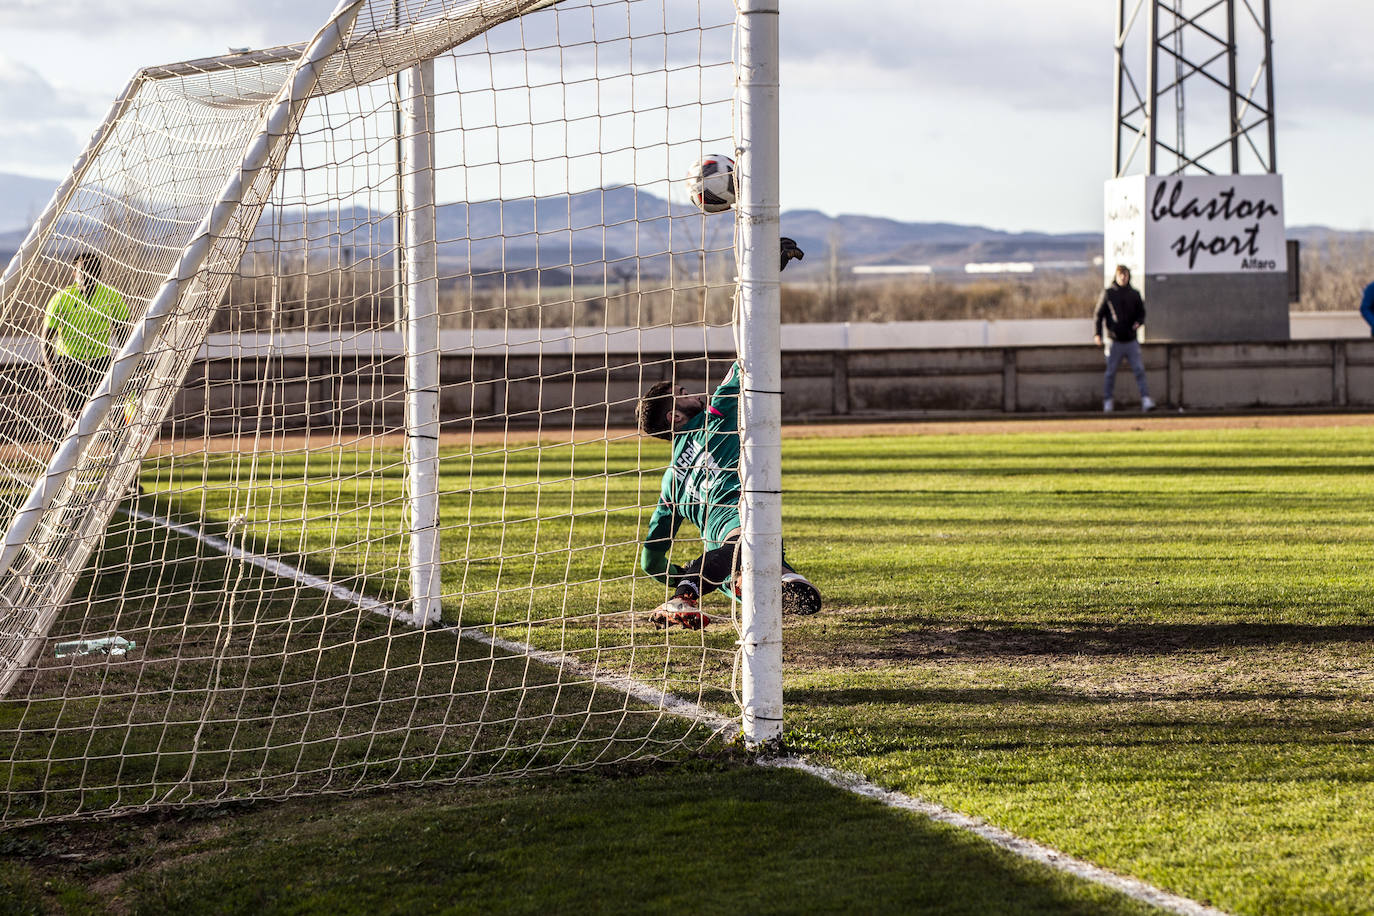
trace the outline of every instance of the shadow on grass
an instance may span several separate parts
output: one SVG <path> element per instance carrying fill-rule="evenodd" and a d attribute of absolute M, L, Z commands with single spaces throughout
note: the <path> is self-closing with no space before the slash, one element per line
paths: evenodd
<path fill-rule="evenodd" d="M 1013 857 L 968 834 L 855 797 L 796 772 L 697 764 L 613 778 L 523 782 L 518 788 L 442 789 L 262 806 L 195 826 L 144 818 L 92 826 L 76 825 L 37 852 L 19 843 L 7 857 L 13 863 L 43 862 L 50 886 L 68 885 L 68 899 L 91 891 L 97 874 L 117 881 L 119 898 L 130 913 L 353 913 L 830 912 L 981 914 L 1141 914 L 1155 911 L 1113 892 Z M 150 837 L 148 854 L 121 861 L 86 832 L 122 828 Z M 63 863 L 61 843 L 95 852 L 79 866 Z"/>
<path fill-rule="evenodd" d="M 922 658 L 965 658 L 1033 656 L 1067 656 L 1108 657 L 1241 649 L 1307 648 L 1337 644 L 1374 644 L 1374 626 L 1358 625 L 1267 624 L 1254 623 L 1194 624 L 1162 623 L 1120 624 L 1066 623 L 1055 626 L 1025 626 L 987 619 L 952 627 L 947 619 L 891 615 L 866 615 L 845 622 L 857 632 L 891 628 L 894 632 L 859 639 L 844 648 L 843 658 L 870 661 Z"/>

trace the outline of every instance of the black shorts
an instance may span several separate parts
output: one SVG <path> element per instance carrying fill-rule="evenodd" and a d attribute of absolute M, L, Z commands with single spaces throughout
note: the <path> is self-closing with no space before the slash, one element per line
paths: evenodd
<path fill-rule="evenodd" d="M 88 361 L 56 356 L 53 368 L 61 390 L 62 404 L 68 418 L 74 420 L 78 415 L 91 395 L 110 369 L 111 361 L 109 356 Z"/>

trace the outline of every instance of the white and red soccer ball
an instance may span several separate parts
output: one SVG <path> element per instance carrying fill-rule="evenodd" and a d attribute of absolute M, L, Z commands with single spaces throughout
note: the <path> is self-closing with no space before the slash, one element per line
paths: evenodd
<path fill-rule="evenodd" d="M 718 213 L 729 209 L 735 204 L 736 196 L 735 163 L 733 159 L 722 154 L 709 154 L 693 165 L 686 178 L 691 202 L 705 213 Z"/>

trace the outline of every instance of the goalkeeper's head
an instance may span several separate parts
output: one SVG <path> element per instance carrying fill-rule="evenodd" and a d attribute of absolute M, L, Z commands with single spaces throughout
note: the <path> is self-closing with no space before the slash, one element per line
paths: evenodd
<path fill-rule="evenodd" d="M 102 273 L 100 257 L 92 252 L 80 252 L 72 259 L 73 273 L 73 282 L 82 289 L 83 293 L 88 296 L 92 295 L 97 287 Z"/>
<path fill-rule="evenodd" d="M 706 407 L 706 397 L 702 395 L 691 395 L 681 386 L 674 387 L 671 381 L 661 381 L 650 387 L 636 405 L 636 417 L 639 431 L 643 434 L 670 441 L 674 430 L 692 419 Z"/>

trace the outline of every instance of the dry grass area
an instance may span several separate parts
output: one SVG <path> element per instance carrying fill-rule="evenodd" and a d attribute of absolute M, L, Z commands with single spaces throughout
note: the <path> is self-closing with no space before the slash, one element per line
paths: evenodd
<path fill-rule="evenodd" d="M 1370 282 L 1374 282 L 1374 235 L 1358 239 L 1342 240 L 1330 239 L 1321 244 L 1304 246 L 1301 257 L 1301 301 L 1293 308 L 1304 311 L 1352 310 L 1358 308 L 1363 290 Z"/>
<path fill-rule="evenodd" d="M 1091 315 L 1101 291 L 1103 281 L 1096 269 L 959 281 L 917 276 L 861 281 L 842 273 L 811 285 L 784 285 L 782 306 L 784 322 L 792 322 L 930 320 L 1083 318 Z M 1301 300 L 1291 308 L 1302 311 L 1352 310 L 1358 308 L 1362 291 L 1374 278 L 1374 235 L 1361 238 L 1333 238 L 1303 247 L 1301 258 Z"/>
<path fill-rule="evenodd" d="M 526 329 L 544 327 L 655 327 L 729 324 L 734 311 L 732 272 L 714 262 L 703 271 L 685 272 L 670 278 L 645 276 L 633 281 L 613 278 L 600 282 L 570 284 L 566 277 L 545 278 L 532 271 L 480 276 L 447 276 L 439 278 L 439 310 L 442 329 Z M 222 332 L 317 330 L 353 331 L 392 326 L 396 309 L 390 274 L 369 263 L 345 267 L 288 264 L 281 275 L 242 273 L 231 281 L 212 330 Z"/>
<path fill-rule="evenodd" d="M 782 319 L 785 323 L 841 321 L 848 322 L 879 322 L 903 320 L 932 320 L 1080 318 L 1091 314 L 1101 290 L 1100 277 L 1095 269 L 1078 272 L 1060 272 L 964 282 L 953 282 L 921 276 L 868 281 L 848 279 L 831 280 L 811 286 L 783 286 Z"/>

